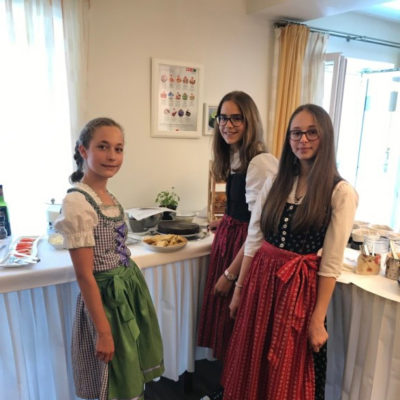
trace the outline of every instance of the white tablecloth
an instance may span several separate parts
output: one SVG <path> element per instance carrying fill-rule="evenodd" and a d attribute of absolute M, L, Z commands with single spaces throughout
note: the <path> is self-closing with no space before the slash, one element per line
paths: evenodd
<path fill-rule="evenodd" d="M 44 241 L 39 246 L 40 264 L 16 269 L 0 269 L 0 399 L 9 398 L 21 400 L 74 400 L 69 347 L 75 303 L 78 289 L 68 252 L 55 250 Z M 329 344 L 328 349 L 327 400 L 399 400 L 400 394 L 400 290 L 396 282 L 380 276 L 360 276 L 348 271 L 341 274 L 328 313 Z M 210 357 L 210 352 L 196 346 L 196 326 L 203 292 L 212 237 L 200 241 L 191 242 L 181 251 L 173 253 L 153 253 L 141 246 L 131 246 L 133 258 L 141 268 L 149 287 L 157 312 L 163 337 L 166 369 L 165 376 L 175 380 L 185 371 L 194 371 L 194 359 Z M 349 259 L 355 256 L 351 251 L 346 253 Z"/>
<path fill-rule="evenodd" d="M 338 280 L 328 312 L 327 319 L 329 336 L 328 347 L 328 363 L 326 393 L 326 400 L 400 400 L 400 287 L 396 281 L 385 278 L 382 270 L 380 275 L 365 276 L 353 273 L 358 255 L 358 251 L 346 248 L 344 261 L 345 269 Z"/>
<path fill-rule="evenodd" d="M 40 264 L 20 268 L 0 268 L 0 399 L 31 400 L 46 400 L 50 399 L 65 400 L 76 399 L 74 393 L 69 349 L 76 298 L 79 291 L 75 278 L 68 252 L 55 250 L 44 240 L 39 247 Z M 172 253 L 154 253 L 139 245 L 131 246 L 132 256 L 142 270 L 152 296 L 158 316 L 164 344 L 165 377 L 176 380 L 185 371 L 194 372 L 194 359 L 208 357 L 209 351 L 196 347 L 197 317 L 201 303 L 208 264 L 208 257 L 212 241 L 212 235 L 202 240 L 189 242 L 185 249 Z"/>

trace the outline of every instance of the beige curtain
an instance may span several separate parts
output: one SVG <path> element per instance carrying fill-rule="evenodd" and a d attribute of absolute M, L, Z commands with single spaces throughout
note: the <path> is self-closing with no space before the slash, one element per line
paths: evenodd
<path fill-rule="evenodd" d="M 300 103 L 301 99 L 302 75 L 302 70 L 305 51 L 309 34 L 309 28 L 303 25 L 288 25 L 282 28 L 275 28 L 280 30 L 279 51 L 279 57 L 275 109 L 274 128 L 272 152 L 275 156 L 279 157 L 283 146 L 287 124 L 291 114 Z"/>
<path fill-rule="evenodd" d="M 307 44 L 303 66 L 302 90 L 301 93 L 301 104 L 310 103 L 316 104 L 322 106 L 324 90 L 324 59 L 327 41 L 329 36 L 325 34 L 316 32 L 310 32 Z"/>
<path fill-rule="evenodd" d="M 90 5 L 90 0 L 62 0 L 62 8 L 63 26 L 65 42 L 65 55 L 67 71 L 68 87 L 71 127 L 71 145 L 73 150 L 80 130 L 86 121 L 87 87 L 88 49 L 88 12 Z"/>

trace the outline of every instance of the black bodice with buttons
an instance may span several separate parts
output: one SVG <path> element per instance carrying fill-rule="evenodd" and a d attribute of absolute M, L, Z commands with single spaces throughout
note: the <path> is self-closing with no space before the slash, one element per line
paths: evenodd
<path fill-rule="evenodd" d="M 298 205 L 289 203 L 286 203 L 279 225 L 279 229 L 277 234 L 264 234 L 266 240 L 271 244 L 277 247 L 300 254 L 306 254 L 315 253 L 322 247 L 327 228 L 327 223 L 321 229 L 317 230 L 311 229 L 305 232 L 297 233 L 293 233 L 291 230 L 291 223 L 296 209 Z"/>
<path fill-rule="evenodd" d="M 235 173 L 229 175 L 226 186 L 226 193 L 227 199 L 226 214 L 240 221 L 249 222 L 251 214 L 248 208 L 245 195 L 246 191 L 246 173 Z"/>

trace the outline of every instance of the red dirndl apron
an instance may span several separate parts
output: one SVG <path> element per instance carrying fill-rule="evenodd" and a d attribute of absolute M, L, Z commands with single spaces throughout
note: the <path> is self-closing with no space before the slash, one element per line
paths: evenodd
<path fill-rule="evenodd" d="M 230 317 L 229 312 L 229 305 L 233 294 L 234 284 L 229 294 L 225 297 L 213 294 L 214 287 L 217 281 L 236 256 L 247 236 L 248 223 L 237 220 L 227 215 L 224 215 L 217 229 L 215 237 L 213 241 L 207 278 L 203 299 L 198 332 L 198 346 L 213 348 L 213 356 L 222 361 L 225 355 L 233 328 L 234 322 Z"/>
<path fill-rule="evenodd" d="M 302 255 L 278 248 L 265 241 L 254 257 L 243 288 L 235 326 L 224 366 L 222 381 L 224 388 L 224 399 L 229 400 L 245 399 L 250 400 L 314 400 L 315 384 L 313 354 L 308 342 L 308 326 L 316 302 L 317 275 L 320 259 L 316 254 Z"/>

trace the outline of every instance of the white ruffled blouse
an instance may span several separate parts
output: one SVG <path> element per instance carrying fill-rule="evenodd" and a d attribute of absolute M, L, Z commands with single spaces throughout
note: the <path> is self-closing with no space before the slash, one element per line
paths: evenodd
<path fill-rule="evenodd" d="M 56 230 L 62 234 L 64 239 L 64 247 L 68 249 L 87 247 L 95 247 L 95 242 L 93 230 L 98 223 L 98 217 L 95 210 L 82 193 L 76 192 L 71 192 L 66 195 L 63 201 L 60 215 L 55 222 L 54 226 Z M 83 183 L 78 183 L 73 186 L 87 192 L 96 202 L 99 206 L 101 211 L 105 216 L 112 217 L 118 216 L 120 212 L 118 205 L 104 205 L 101 200 L 91 187 Z"/>
<path fill-rule="evenodd" d="M 278 161 L 271 153 L 260 153 L 251 160 L 248 167 L 246 175 L 246 200 L 250 212 L 252 212 L 254 206 L 258 195 L 268 177 L 275 177 L 278 170 Z M 232 156 L 231 161 L 231 169 L 237 169 L 240 165 L 239 153 L 235 152 Z"/>

